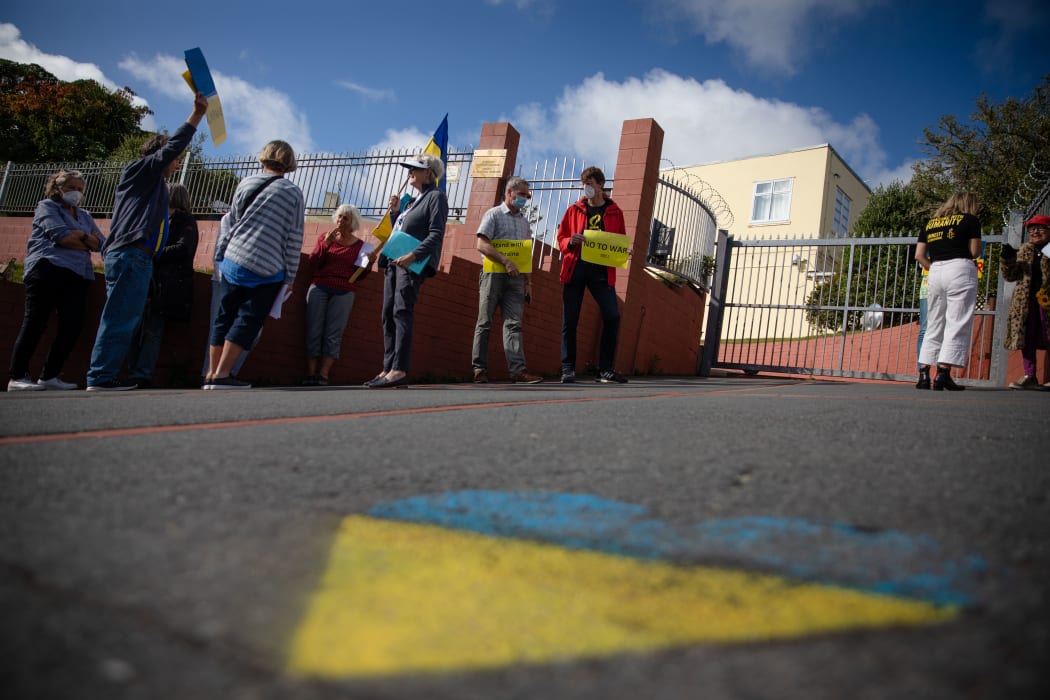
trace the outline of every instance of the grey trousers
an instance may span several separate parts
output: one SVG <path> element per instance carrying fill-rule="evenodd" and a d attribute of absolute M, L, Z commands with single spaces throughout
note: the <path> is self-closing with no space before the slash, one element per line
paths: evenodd
<path fill-rule="evenodd" d="M 325 287 L 310 285 L 307 294 L 307 315 L 306 354 L 308 358 L 329 357 L 327 358 L 340 358 L 341 342 L 355 299 L 354 291 L 338 294 Z"/>
<path fill-rule="evenodd" d="M 382 319 L 384 338 L 384 372 L 392 370 L 409 372 L 414 320 L 414 310 L 424 278 L 390 262 L 385 269 Z"/>
<path fill-rule="evenodd" d="M 515 278 L 505 273 L 491 273 L 481 272 L 479 283 L 479 307 L 472 349 L 472 365 L 474 369 L 487 369 L 488 359 L 489 338 L 493 317 L 498 307 L 502 317 L 503 342 L 508 370 L 513 375 L 526 371 L 526 366 L 522 341 L 522 321 L 525 293 L 524 278 L 520 276 Z"/>

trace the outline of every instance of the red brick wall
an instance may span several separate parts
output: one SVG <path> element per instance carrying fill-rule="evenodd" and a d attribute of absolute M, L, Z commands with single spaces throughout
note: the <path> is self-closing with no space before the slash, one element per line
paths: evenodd
<path fill-rule="evenodd" d="M 500 200 L 503 179 L 475 179 L 465 224 L 449 224 L 438 276 L 424 282 L 416 314 L 411 377 L 437 379 L 470 378 L 471 350 L 477 312 L 480 265 L 474 234 L 483 212 Z M 648 276 L 640 265 L 619 272 L 617 287 L 624 319 L 617 352 L 617 368 L 625 373 L 695 374 L 705 300 L 688 289 L 673 289 Z M 310 279 L 304 256 L 331 224 L 308 222 L 305 233 L 303 267 L 279 320 L 268 319 L 259 348 L 248 359 L 241 376 L 261 383 L 294 384 L 304 375 L 305 295 Z M 634 260 L 644 261 L 663 132 L 652 119 L 625 122 L 616 173 L 616 199 L 628 218 L 628 232 L 633 238 Z M 383 347 L 381 327 L 382 273 L 376 270 L 362 280 L 342 345 L 342 356 L 332 369 L 332 383 L 358 383 L 373 376 L 381 368 Z M 553 376 L 560 372 L 561 290 L 559 261 L 549 258 L 545 269 L 533 271 L 533 299 L 524 316 L 524 348 L 530 371 Z M 201 271 L 195 278 L 195 310 L 189 322 L 169 324 L 155 378 L 158 385 L 192 383 L 198 378 L 208 331 L 210 275 Z M 83 383 L 105 295 L 104 279 L 99 274 L 91 289 L 84 331 L 62 375 L 68 380 Z M 0 282 L 0 355 L 9 358 L 22 316 L 24 297 L 22 285 Z M 600 320 L 594 300 L 585 300 L 578 331 L 579 371 L 597 363 Z M 31 225 L 28 217 L 0 217 L 0 258 L 22 260 Z M 485 124 L 479 148 L 507 148 L 508 154 L 504 177 L 513 172 L 519 137 L 510 124 Z M 194 267 L 210 272 L 218 221 L 199 221 L 201 237 Z M 507 377 L 498 317 L 490 336 L 490 375 L 495 379 Z M 53 322 L 30 364 L 35 377 L 39 371 L 54 331 Z M 101 230 L 108 230 L 108 220 L 98 219 Z M 375 224 L 365 223 L 366 232 Z"/>

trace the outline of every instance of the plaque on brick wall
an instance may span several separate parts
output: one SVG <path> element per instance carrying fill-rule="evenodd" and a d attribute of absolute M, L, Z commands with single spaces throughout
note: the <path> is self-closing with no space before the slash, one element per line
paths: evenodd
<path fill-rule="evenodd" d="M 507 156 L 507 149 L 476 149 L 473 154 L 470 174 L 472 178 L 502 178 Z"/>

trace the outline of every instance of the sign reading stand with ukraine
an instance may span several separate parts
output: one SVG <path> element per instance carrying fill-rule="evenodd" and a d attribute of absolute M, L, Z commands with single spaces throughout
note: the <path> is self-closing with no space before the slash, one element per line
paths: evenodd
<path fill-rule="evenodd" d="M 226 130 L 222 106 L 209 68 L 200 48 L 195 48 L 184 51 L 185 59 L 188 70 L 181 75 L 194 93 L 199 92 L 207 98 L 208 106 L 206 114 L 213 145 L 220 146 L 226 139 Z"/>

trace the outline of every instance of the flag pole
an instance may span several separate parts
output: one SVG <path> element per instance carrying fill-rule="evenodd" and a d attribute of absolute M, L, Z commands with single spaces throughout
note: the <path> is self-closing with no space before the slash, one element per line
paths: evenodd
<path fill-rule="evenodd" d="M 385 245 L 386 241 L 380 241 L 379 245 L 369 254 L 369 264 L 365 267 L 360 267 L 349 277 L 349 283 L 354 284 L 366 270 L 370 269 L 377 259 L 380 253 Z M 395 196 L 399 196 L 403 193 L 409 182 L 409 178 L 407 176 L 404 182 L 398 191 Z M 390 217 L 389 212 L 384 217 Z"/>

